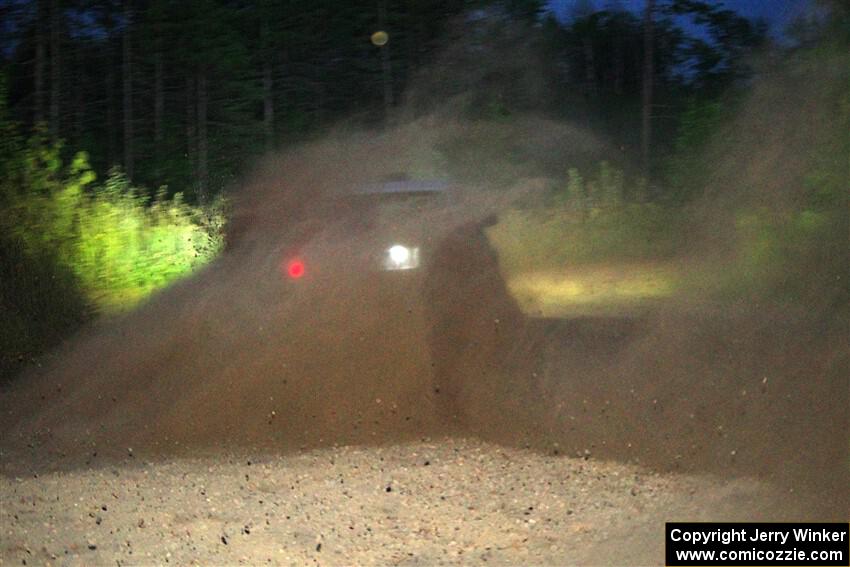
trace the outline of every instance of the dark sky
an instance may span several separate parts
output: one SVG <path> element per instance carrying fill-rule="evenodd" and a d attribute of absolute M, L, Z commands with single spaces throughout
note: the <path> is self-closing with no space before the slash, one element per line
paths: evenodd
<path fill-rule="evenodd" d="M 769 23 L 771 34 L 779 38 L 787 24 L 797 16 L 805 12 L 812 4 L 812 0 L 716 0 L 713 4 L 722 5 L 750 18 L 762 18 Z M 569 18 L 570 12 L 576 0 L 549 0 L 549 7 L 562 19 Z M 646 0 L 614 0 L 613 4 L 617 4 L 634 11 L 641 11 Z M 611 0 L 594 0 L 594 5 L 598 8 L 604 8 Z"/>

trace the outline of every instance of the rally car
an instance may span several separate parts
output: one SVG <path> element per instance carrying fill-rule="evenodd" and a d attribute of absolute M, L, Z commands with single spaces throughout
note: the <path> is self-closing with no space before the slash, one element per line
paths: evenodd
<path fill-rule="evenodd" d="M 503 282 L 497 256 L 484 231 L 496 218 L 459 208 L 452 183 L 444 180 L 416 180 L 397 177 L 359 185 L 324 198 L 322 204 L 312 207 L 311 229 L 304 231 L 302 239 L 281 251 L 279 274 L 287 295 L 300 308 L 291 320 L 308 325 L 311 344 L 323 344 L 322 350 L 352 368 L 352 381 L 366 375 L 380 375 L 378 382 L 395 385 L 409 382 L 410 374 L 421 374 L 428 384 L 430 400 L 454 418 L 500 366 L 523 333 L 525 319 Z"/>

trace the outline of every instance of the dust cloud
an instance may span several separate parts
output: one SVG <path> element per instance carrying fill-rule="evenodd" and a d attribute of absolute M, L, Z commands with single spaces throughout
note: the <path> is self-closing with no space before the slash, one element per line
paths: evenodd
<path fill-rule="evenodd" d="M 473 337 L 480 347 L 475 358 L 498 360 L 505 339 L 522 330 L 521 315 L 501 283 L 497 261 L 479 226 L 514 196 L 536 190 L 533 181 L 489 193 L 474 185 L 449 188 L 446 205 L 422 211 L 399 228 L 394 220 L 387 228 L 423 236 L 435 249 L 439 276 L 391 278 L 358 264 L 364 245 L 362 212 L 334 198 L 338 193 L 403 172 L 428 177 L 439 168 L 433 147 L 463 126 L 442 124 L 431 118 L 381 133 L 345 131 L 265 161 L 235 198 L 227 250 L 215 264 L 158 295 L 132 313 L 104 320 L 69 342 L 43 369 L 19 379 L 4 396 L 3 445 L 31 445 L 53 456 L 183 451 L 188 448 L 258 445 L 285 449 L 339 443 L 367 443 L 446 433 L 457 423 L 441 409 L 453 388 L 434 374 L 447 357 L 433 351 L 445 347 L 439 327 L 446 333 L 486 316 L 492 328 Z M 288 279 L 283 268 L 288 259 L 306 254 L 307 274 L 298 281 Z"/>
<path fill-rule="evenodd" d="M 102 321 L 78 335 L 3 393 L 0 437 L 6 473 L 25 468 L 77 466 L 129 453 L 151 456 L 255 446 L 283 451 L 338 444 L 369 444 L 462 433 L 569 455 L 637 462 L 661 470 L 711 471 L 723 475 L 754 475 L 785 483 L 791 493 L 809 498 L 819 519 L 846 519 L 848 482 L 848 361 L 845 248 L 814 260 L 793 277 L 808 278 L 808 293 L 796 303 L 780 307 L 755 293 L 719 306 L 699 298 L 675 299 L 642 317 L 560 320 L 529 319 L 507 292 L 495 252 L 484 236 L 483 226 L 509 204 L 542 195 L 559 166 L 606 157 L 609 146 L 590 132 L 528 112 L 486 123 L 451 110 L 420 115 L 411 102 L 410 120 L 379 132 L 342 127 L 324 139 L 266 159 L 234 197 L 228 248 L 215 264 L 154 297 L 132 313 Z M 828 135 L 831 94 L 827 84 L 779 76 L 760 84 L 726 139 L 711 152 L 716 172 L 704 200 L 690 210 L 695 237 L 677 260 L 684 270 L 701 258 L 715 258 L 720 267 L 732 253 L 732 236 L 715 232 L 736 203 L 753 199 L 777 211 L 795 199 L 794 191 L 808 167 L 806 148 Z M 435 263 L 426 277 L 395 286 L 353 262 L 362 217 L 329 199 L 336 191 L 401 173 L 420 178 L 451 176 L 453 200 L 442 208 L 418 215 L 405 230 L 416 230 L 434 244 Z M 308 256 L 306 277 L 291 282 L 280 269 L 288 257 L 310 253 L 330 259 L 331 268 L 314 278 Z M 782 122 L 769 118 L 777 107 L 784 109 Z"/>

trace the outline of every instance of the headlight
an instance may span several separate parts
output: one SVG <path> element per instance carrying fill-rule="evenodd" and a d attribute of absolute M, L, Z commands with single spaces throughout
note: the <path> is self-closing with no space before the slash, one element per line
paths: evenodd
<path fill-rule="evenodd" d="M 387 249 L 384 262 L 384 269 L 389 270 L 405 270 L 419 267 L 419 249 L 415 247 L 410 248 L 399 244 L 396 244 Z"/>
<path fill-rule="evenodd" d="M 394 264 L 400 265 L 404 264 L 408 262 L 410 258 L 410 251 L 407 247 L 400 245 L 396 245 L 391 247 L 388 251 L 390 259 Z"/>

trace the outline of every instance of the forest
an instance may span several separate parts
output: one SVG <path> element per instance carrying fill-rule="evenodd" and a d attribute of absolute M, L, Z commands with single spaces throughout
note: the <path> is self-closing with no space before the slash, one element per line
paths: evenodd
<path fill-rule="evenodd" d="M 507 112 L 529 108 L 567 114 L 612 132 L 622 144 L 637 145 L 641 111 L 644 65 L 652 63 L 654 120 L 665 135 L 676 131 L 681 113 L 694 97 L 711 101 L 749 76 L 749 58 L 768 41 L 764 23 L 752 22 L 714 3 L 685 0 L 659 3 L 653 9 L 651 42 L 647 44 L 644 18 L 614 4 L 598 11 L 592 1 L 577 4 L 569 21 L 561 22 L 538 0 L 467 2 L 460 0 L 356 2 L 315 1 L 308 4 L 278 0 L 231 2 L 209 0 L 110 2 L 56 0 L 4 2 L 3 71 L 8 115 L 29 135 L 41 125 L 48 140 L 64 142 L 65 154 L 86 150 L 91 167 L 102 175 L 117 164 L 131 181 L 153 189 L 164 185 L 199 202 L 234 184 L 252 156 L 300 141 L 344 118 L 374 124 L 387 111 L 411 104 L 411 89 L 419 72 L 449 83 L 452 70 L 435 70 L 432 63 L 464 33 L 465 18 L 502 10 L 513 26 L 528 26 L 524 39 L 544 61 L 549 100 L 508 100 L 506 74 L 518 69 L 492 68 L 482 80 L 493 86 L 487 96 L 505 102 Z M 382 48 L 370 43 L 370 34 L 379 29 L 391 30 L 392 41 Z M 682 22 L 693 19 L 703 30 L 699 38 L 683 30 Z M 454 90 L 469 88 L 469 84 L 457 83 Z"/>
<path fill-rule="evenodd" d="M 840 1 L 819 3 L 817 14 L 771 34 L 765 22 L 752 21 L 717 2 L 694 0 L 649 0 L 636 12 L 617 2 L 579 1 L 563 16 L 539 0 L 382 0 L 376 1 L 209 0 L 3 0 L 0 9 L 0 301 L 4 322 L 0 335 L 0 376 L 7 377 L 94 316 L 119 311 L 212 260 L 225 247 L 229 198 L 259 159 L 323 136 L 334 127 L 378 129 L 426 115 L 451 99 L 466 121 L 499 124 L 532 113 L 592 130 L 614 150 L 583 163 L 549 164 L 556 179 L 545 202 L 516 208 L 504 217 L 501 230 L 538 247 L 535 257 L 582 261 L 608 257 L 640 258 L 665 252 L 683 235 L 684 210 L 703 199 L 719 174 L 711 161 L 712 141 L 732 127 L 737 113 L 752 97 L 755 80 L 791 66 L 802 79 L 819 73 L 823 60 L 844 65 L 850 37 L 847 5 Z M 736 208 L 736 226 L 750 237 L 743 245 L 741 277 L 760 281 L 787 272 L 786 258 L 819 250 L 829 258 L 841 241 L 847 183 L 850 88 L 840 80 L 827 82 L 825 100 L 836 101 L 833 126 L 813 150 L 812 165 L 790 210 L 779 216 L 749 205 Z M 805 288 L 805 281 L 782 278 L 781 293 L 788 295 Z M 504 262 L 520 270 L 525 256 L 507 246 Z M 381 30 L 389 42 L 374 41 Z M 463 178 L 460 166 L 449 172 Z"/>

